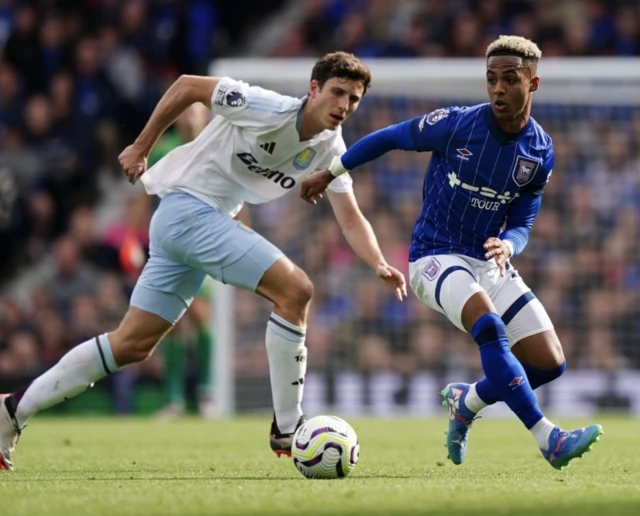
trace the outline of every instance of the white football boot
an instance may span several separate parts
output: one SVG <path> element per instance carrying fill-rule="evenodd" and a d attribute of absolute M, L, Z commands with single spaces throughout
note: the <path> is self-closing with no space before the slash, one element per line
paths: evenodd
<path fill-rule="evenodd" d="M 6 403 L 10 395 L 0 395 L 0 470 L 7 470 L 11 471 L 14 469 L 13 464 L 13 456 L 17 442 L 19 438 L 21 431 L 15 419 L 10 413 Z"/>

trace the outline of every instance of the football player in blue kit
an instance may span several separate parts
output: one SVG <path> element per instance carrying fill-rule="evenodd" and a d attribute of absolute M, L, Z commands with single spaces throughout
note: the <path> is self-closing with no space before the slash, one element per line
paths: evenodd
<path fill-rule="evenodd" d="M 533 95 L 540 85 L 536 67 L 542 54 L 536 44 L 519 36 L 502 36 L 487 47 L 486 82 L 490 102 L 470 107 L 448 107 L 377 131 L 361 139 L 340 157 L 336 157 L 329 168 L 306 179 L 301 186 L 301 197 L 314 205 L 331 180 L 395 149 L 433 152 L 423 184 L 423 207 L 414 227 L 409 258 L 411 288 L 421 301 L 444 315 L 460 330 L 470 333 L 479 347 L 485 378 L 474 384 L 454 383 L 447 385 L 441 393 L 450 413 L 446 444 L 453 464 L 461 464 L 465 457 L 469 430 L 478 413 L 487 406 L 503 400 L 533 435 L 545 459 L 555 468 L 560 469 L 589 450 L 602 433 L 600 424 L 566 432 L 548 420 L 538 406 L 534 389 L 559 377 L 566 367 L 563 351 L 548 314 L 508 260 L 523 251 L 540 206 L 543 190 L 552 173 L 554 154 L 551 138 L 530 115 Z"/>

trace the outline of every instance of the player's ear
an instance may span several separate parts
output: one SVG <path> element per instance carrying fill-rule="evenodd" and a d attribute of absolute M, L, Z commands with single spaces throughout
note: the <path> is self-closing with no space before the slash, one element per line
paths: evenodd
<path fill-rule="evenodd" d="M 537 90 L 539 86 L 540 81 L 540 77 L 536 75 L 536 76 L 533 77 L 530 82 L 530 92 L 533 92 Z"/>
<path fill-rule="evenodd" d="M 320 86 L 317 80 L 316 81 L 315 79 L 311 81 L 309 89 L 309 97 L 311 98 L 315 98 L 317 94 L 318 94 L 320 90 Z"/>

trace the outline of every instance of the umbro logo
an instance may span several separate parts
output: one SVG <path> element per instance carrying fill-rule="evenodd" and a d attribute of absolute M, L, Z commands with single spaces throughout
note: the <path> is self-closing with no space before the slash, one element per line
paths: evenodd
<path fill-rule="evenodd" d="M 515 377 L 511 382 L 509 385 L 512 389 L 513 390 L 514 390 L 524 384 L 527 381 L 522 377 Z"/>
<path fill-rule="evenodd" d="M 264 150 L 270 154 L 273 154 L 276 144 L 275 142 L 268 142 L 261 145 L 260 144 L 260 148 Z"/>
<path fill-rule="evenodd" d="M 465 161 L 469 161 L 469 156 L 472 156 L 472 152 L 465 148 L 460 148 L 455 150 L 457 150 L 457 157 L 462 160 Z"/>

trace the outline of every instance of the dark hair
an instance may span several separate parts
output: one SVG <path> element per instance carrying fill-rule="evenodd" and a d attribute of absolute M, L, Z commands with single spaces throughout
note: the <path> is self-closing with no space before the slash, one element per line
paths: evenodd
<path fill-rule="evenodd" d="M 347 79 L 362 82 L 364 87 L 363 95 L 371 84 L 371 73 L 368 67 L 363 64 L 357 57 L 350 53 L 340 51 L 327 54 L 317 60 L 313 68 L 311 75 L 311 81 L 316 80 L 322 88 L 326 81 L 334 77 Z"/>

